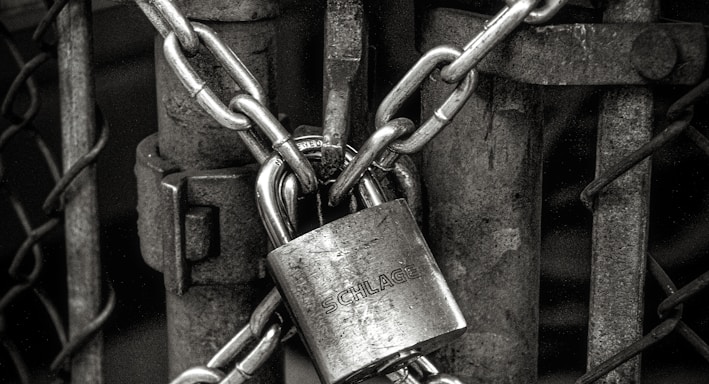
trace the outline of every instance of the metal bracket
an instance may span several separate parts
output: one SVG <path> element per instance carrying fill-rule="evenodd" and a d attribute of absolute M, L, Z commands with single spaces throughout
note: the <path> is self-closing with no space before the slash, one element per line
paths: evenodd
<path fill-rule="evenodd" d="M 197 170 L 181 171 L 173 164 L 159 156 L 156 135 L 150 135 L 138 145 L 135 171 L 138 182 L 138 207 L 139 215 L 138 226 L 141 239 L 141 250 L 146 263 L 164 274 L 166 289 L 177 294 L 183 294 L 190 285 L 217 285 L 240 284 L 256 280 L 264 275 L 263 257 L 266 253 L 266 238 L 258 215 L 253 188 L 257 169 L 257 165 L 209 170 Z"/>
<path fill-rule="evenodd" d="M 554 25 L 522 29 L 491 51 L 478 67 L 481 72 L 508 78 L 524 83 L 546 85 L 603 85 L 694 84 L 701 80 L 707 54 L 706 34 L 702 25 L 697 23 L 635 23 L 631 24 L 580 24 Z M 483 29 L 488 16 L 448 8 L 436 8 L 428 12 L 423 19 L 423 31 L 420 49 L 424 51 L 440 44 L 465 45 L 469 39 Z"/>

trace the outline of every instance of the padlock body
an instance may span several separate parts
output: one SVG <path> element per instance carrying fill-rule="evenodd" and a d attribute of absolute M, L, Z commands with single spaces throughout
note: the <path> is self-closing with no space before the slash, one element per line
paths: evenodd
<path fill-rule="evenodd" d="M 304 342 L 310 353 L 322 381 L 330 384 L 359 381 L 379 373 L 392 359 L 412 352 L 426 354 L 441 347 L 459 336 L 465 331 L 466 323 L 405 201 L 399 199 L 354 213 L 307 233 L 272 251 L 268 256 L 268 265 Z"/>

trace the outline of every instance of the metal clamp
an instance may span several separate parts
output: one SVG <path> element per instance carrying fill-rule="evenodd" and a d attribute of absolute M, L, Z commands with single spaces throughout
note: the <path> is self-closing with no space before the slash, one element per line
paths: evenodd
<path fill-rule="evenodd" d="M 190 285 L 219 284 L 238 284 L 261 278 L 264 270 L 260 256 L 266 254 L 266 242 L 256 206 L 253 186 L 257 169 L 256 165 L 210 170 L 198 170 L 182 171 L 172 163 L 160 157 L 157 148 L 157 135 L 150 135 L 138 145 L 135 172 L 138 182 L 138 228 L 141 239 L 141 251 L 147 264 L 164 274 L 166 289 L 177 294 L 183 294 Z M 257 232 L 245 235 L 243 231 Z"/>

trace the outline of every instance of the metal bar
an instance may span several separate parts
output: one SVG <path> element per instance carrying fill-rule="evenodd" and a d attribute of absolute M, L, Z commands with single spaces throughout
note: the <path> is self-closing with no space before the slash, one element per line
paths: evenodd
<path fill-rule="evenodd" d="M 91 150 L 95 140 L 96 130 L 94 87 L 92 63 L 92 38 L 91 3 L 87 0 L 71 0 L 57 17 L 59 85 L 61 111 L 63 166 L 65 173 L 83 155 Z M 65 193 L 65 229 L 67 268 L 69 339 L 76 337 L 88 326 L 100 311 L 101 289 L 98 206 L 95 165 L 90 165 L 74 180 Z M 102 364 L 103 342 L 100 333 L 73 355 L 71 367 L 71 383 L 102 383 Z"/>
<path fill-rule="evenodd" d="M 443 349 L 438 357 L 442 371 L 457 375 L 465 382 L 496 383 L 535 383 L 537 379 L 537 354 L 541 192 L 541 157 L 542 137 L 538 91 L 537 87 L 482 75 L 476 91 L 451 124 L 424 148 L 422 174 L 428 193 L 428 241 L 468 323 L 468 330 L 464 336 Z M 429 78 L 422 89 L 422 116 L 429 116 L 452 89 L 442 81 Z"/>
<path fill-rule="evenodd" d="M 592 369 L 635 341 L 642 337 L 643 296 L 646 265 L 650 179 L 650 162 L 647 158 L 618 178 L 599 194 L 593 216 L 591 290 L 589 314 L 588 370 Z M 597 145 L 596 174 L 600 175 L 625 156 L 651 139 L 653 120 L 653 96 L 651 90 L 645 87 L 628 86 L 610 89 L 601 96 Z M 604 22 L 615 23 L 652 22 L 657 18 L 660 4 L 655 0 L 622 0 L 609 3 L 604 13 Z M 640 356 L 632 359 L 600 379 L 600 383 L 628 384 L 640 382 Z"/>
<path fill-rule="evenodd" d="M 365 109 L 367 105 L 367 32 L 362 0 L 328 0 L 325 17 L 325 33 L 323 95 L 324 102 L 322 164 L 323 177 L 330 177 L 344 162 L 344 148 L 347 144 L 352 129 L 363 131 L 368 123 Z M 362 132 L 357 132 L 361 136 Z"/>
<path fill-rule="evenodd" d="M 693 85 L 702 79 L 707 53 L 705 31 L 700 23 L 645 23 L 611 24 L 577 23 L 533 27 L 519 30 L 495 47 L 490 52 L 476 67 L 480 72 L 512 79 L 523 83 L 546 85 L 614 85 L 678 84 Z M 448 8 L 439 8 L 429 11 L 420 22 L 428 32 L 423 38 L 441 41 L 460 47 L 485 28 L 488 17 Z"/>

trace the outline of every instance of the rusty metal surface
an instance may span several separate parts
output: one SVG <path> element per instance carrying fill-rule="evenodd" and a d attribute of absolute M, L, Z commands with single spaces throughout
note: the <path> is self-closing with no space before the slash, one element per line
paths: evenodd
<path fill-rule="evenodd" d="M 591 289 L 589 309 L 589 334 L 587 369 L 592 369 L 642 336 L 642 321 L 649 215 L 650 185 L 650 162 L 647 158 L 618 178 L 598 195 L 593 215 L 591 266 Z M 596 173 L 601 174 L 625 156 L 651 139 L 653 128 L 653 94 L 649 88 L 628 86 L 610 89 L 602 95 L 598 125 L 596 168 Z M 659 10 L 654 0 L 630 0 L 615 2 L 604 11 L 604 21 L 611 23 L 645 23 L 654 21 Z M 627 384 L 640 382 L 640 357 L 637 356 L 600 379 L 601 383 Z"/>
<path fill-rule="evenodd" d="M 192 172 L 181 172 L 168 175 L 162 182 L 162 192 L 167 215 L 162 223 L 164 247 L 162 254 L 174 258 L 168 262 L 165 258 L 163 269 L 167 288 L 180 292 L 187 287 L 180 287 L 179 281 L 190 280 L 195 284 L 224 285 L 253 282 L 263 275 L 262 259 L 266 252 L 266 237 L 256 208 L 253 187 L 257 169 L 254 165 L 244 167 Z M 209 234 L 214 241 L 213 253 L 205 256 L 198 262 L 187 264 L 187 255 L 201 245 L 202 241 L 190 244 L 185 240 L 191 237 L 185 234 L 188 227 L 184 224 L 185 216 L 194 211 L 192 207 L 209 207 L 214 211 L 215 231 Z"/>
<path fill-rule="evenodd" d="M 203 0 L 175 0 L 176 5 L 184 12 L 187 17 L 194 20 L 207 21 L 234 22 L 249 22 L 278 17 L 280 10 L 280 0 L 211 0 L 207 1 Z"/>
<path fill-rule="evenodd" d="M 442 370 L 460 376 L 465 383 L 535 383 L 537 376 L 537 351 L 541 194 L 541 128 L 538 90 L 533 86 L 482 76 L 479 87 L 454 121 L 425 147 L 423 152 L 422 173 L 428 198 L 428 241 L 468 323 L 468 332 L 438 355 Z M 429 80 L 422 89 L 422 115 L 428 115 L 450 91 L 450 86 L 441 81 Z"/>
<path fill-rule="evenodd" d="M 173 378 L 191 367 L 204 364 L 214 356 L 218 349 L 233 337 L 243 325 L 249 323 L 250 311 L 245 311 L 244 308 L 254 308 L 267 291 L 258 285 L 243 284 L 228 286 L 192 286 L 188 292 L 179 296 L 169 292 L 166 294 L 167 310 L 171 317 L 167 327 L 168 339 L 169 377 Z M 271 384 L 282 383 L 281 356 L 279 352 L 248 382 L 256 384 Z"/>
<path fill-rule="evenodd" d="M 581 384 L 591 383 L 604 376 L 605 373 L 621 364 L 621 363 L 630 359 L 645 349 L 661 340 L 673 331 L 678 325 L 681 320 L 683 312 L 683 308 L 680 304 L 677 308 L 673 308 L 671 313 L 662 312 L 658 313 L 664 318 L 664 321 L 654 328 L 651 332 L 649 337 L 644 337 L 636 341 L 594 368 L 581 377 L 576 383 Z M 676 288 L 674 284 L 654 259 L 650 258 L 648 268 L 654 276 L 668 296 L 674 295 Z M 631 377 L 624 377 L 619 380 L 625 382 L 635 379 Z"/>
<path fill-rule="evenodd" d="M 218 212 L 216 208 L 209 206 L 195 206 L 186 208 L 184 213 L 184 232 L 185 242 L 184 259 L 192 262 L 199 261 L 213 254 L 214 234 L 217 234 L 218 228 L 216 224 Z"/>
<path fill-rule="evenodd" d="M 333 174 L 344 161 L 344 146 L 347 145 L 351 130 L 364 133 L 368 124 L 366 111 L 367 103 L 367 57 L 368 43 L 366 22 L 362 0 L 328 0 L 325 16 L 325 38 L 323 92 L 324 105 L 322 163 L 323 178 Z"/>
<path fill-rule="evenodd" d="M 155 134 L 142 139 L 136 150 L 136 161 L 134 169 L 137 183 L 137 205 L 138 219 L 137 223 L 140 240 L 140 250 L 144 261 L 155 270 L 162 271 L 163 261 L 163 254 L 162 233 L 159 227 L 159 219 L 162 212 L 161 196 L 159 192 L 161 180 L 170 173 L 174 173 L 180 170 L 176 164 L 159 156 L 157 145 L 157 135 Z"/>
<path fill-rule="evenodd" d="M 605 4 L 603 14 L 603 23 L 646 23 L 656 21 L 660 13 L 660 0 L 618 0 Z"/>
<path fill-rule="evenodd" d="M 480 8 L 486 6 L 492 6 L 499 7 L 500 5 L 499 1 L 495 0 L 456 0 L 455 3 L 460 4 L 460 8 Z M 588 8 L 597 8 L 600 6 L 598 0 L 568 0 L 567 4 L 570 5 Z M 434 2 L 441 3 L 445 3 L 444 1 L 437 0 L 433 1 Z"/>
<path fill-rule="evenodd" d="M 156 135 L 152 135 L 142 141 L 138 148 L 135 170 L 139 188 L 138 223 L 143 257 L 151 267 L 165 274 L 166 288 L 173 292 L 185 292 L 191 285 L 219 285 L 242 284 L 256 281 L 263 272 L 261 260 L 266 253 L 266 238 L 258 216 L 253 191 L 254 177 L 257 169 L 254 165 L 212 170 L 179 172 L 178 168 L 158 155 L 156 144 Z"/>
<path fill-rule="evenodd" d="M 643 296 L 649 208 L 650 160 L 645 160 L 611 184 L 598 197 L 593 215 L 591 296 L 589 326 L 588 367 L 593 367 L 642 335 Z M 606 92 L 601 103 L 601 113 L 599 124 L 596 173 L 600 174 L 627 154 L 650 139 L 652 131 L 652 96 L 650 90 L 638 88 L 625 88 Z M 640 379 L 639 358 L 636 358 L 611 374 L 605 382 L 633 383 Z"/>
<path fill-rule="evenodd" d="M 590 384 L 601 378 L 607 373 L 662 340 L 675 331 L 683 337 L 705 360 L 709 361 L 709 345 L 682 320 L 684 306 L 683 303 L 693 296 L 701 292 L 709 285 L 709 272 L 706 272 L 682 288 L 678 289 L 665 271 L 653 257 L 649 255 L 648 262 L 648 270 L 668 297 L 657 307 L 657 312 L 662 321 L 642 338 L 635 341 L 587 372 L 577 380 L 575 384 Z"/>
<path fill-rule="evenodd" d="M 629 24 L 580 24 L 554 25 L 522 29 L 491 51 L 478 67 L 481 72 L 507 77 L 524 83 L 548 85 L 622 85 L 655 83 L 664 84 L 694 84 L 701 79 L 707 55 L 706 32 L 701 24 L 677 23 L 650 24 L 633 23 Z M 425 14 L 422 21 L 422 51 L 439 44 L 452 44 L 462 47 L 471 36 L 483 29 L 487 17 L 464 11 L 437 7 Z"/>
<path fill-rule="evenodd" d="M 57 52 L 59 72 L 59 88 L 61 112 L 63 168 L 66 172 L 87 152 L 93 148 L 96 134 L 95 95 L 92 63 L 91 10 L 90 2 L 83 0 L 70 0 L 57 18 L 58 43 Z M 65 191 L 65 229 L 67 269 L 68 329 L 69 338 L 75 338 L 86 328 L 99 313 L 101 302 L 101 268 L 99 238 L 98 203 L 95 164 L 85 168 Z M 103 339 L 99 334 L 71 358 L 71 383 L 102 384 Z"/>
<path fill-rule="evenodd" d="M 201 107 L 189 95 L 166 62 L 162 53 L 162 39 L 156 38 L 156 75 L 158 106 L 159 140 L 160 156 L 177 164 L 183 169 L 207 169 L 233 167 L 253 162 L 252 158 L 236 131 L 226 129 L 205 113 Z M 275 112 L 272 95 L 275 95 L 275 45 L 276 21 L 271 19 L 246 23 L 207 23 L 238 56 L 261 84 L 271 102 L 268 106 L 271 111 Z M 195 69 L 209 85 L 221 100 L 230 100 L 237 90 L 231 77 L 218 66 L 213 57 L 202 47 L 199 54 L 190 61 Z"/>

